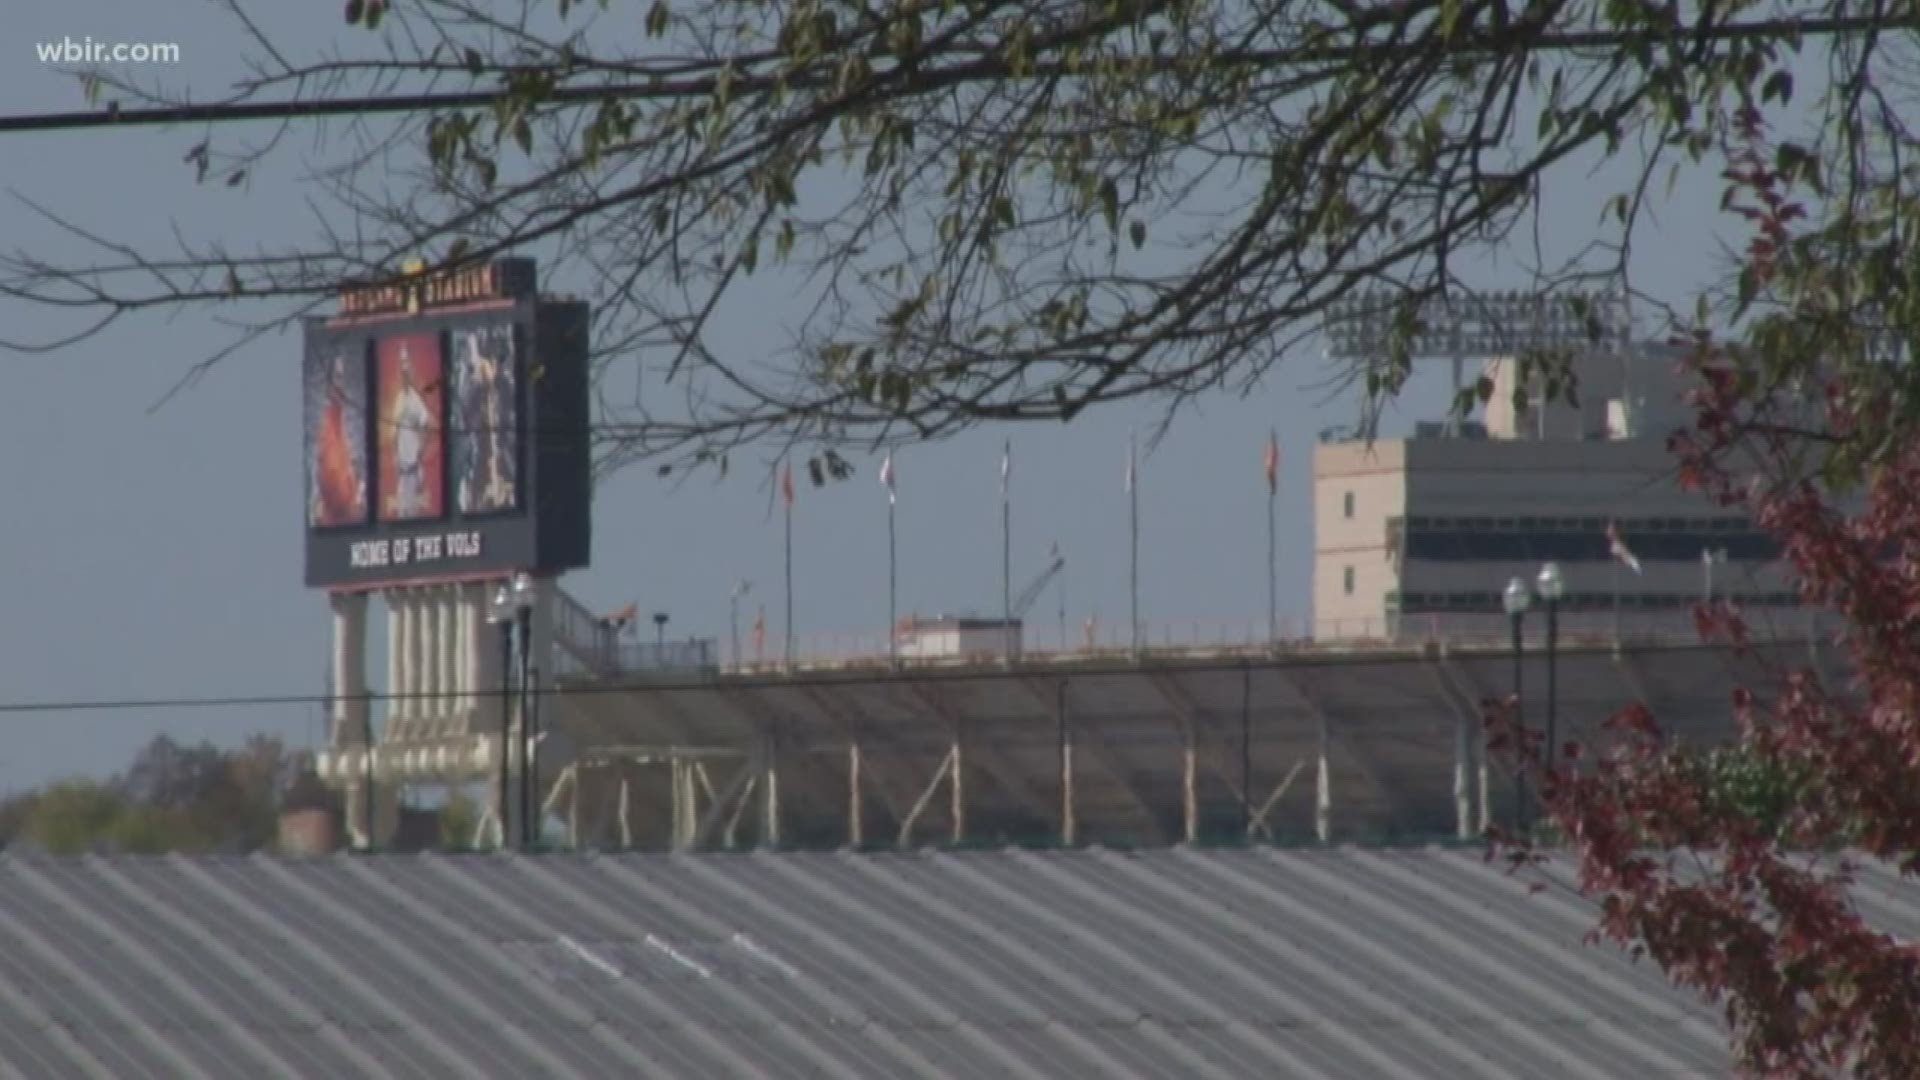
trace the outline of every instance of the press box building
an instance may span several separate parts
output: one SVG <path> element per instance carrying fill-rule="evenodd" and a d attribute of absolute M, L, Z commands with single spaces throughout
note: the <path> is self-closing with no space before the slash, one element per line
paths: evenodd
<path fill-rule="evenodd" d="M 1494 384 L 1483 423 L 1422 423 L 1410 439 L 1324 440 L 1314 449 L 1315 637 L 1322 640 L 1409 639 L 1441 634 L 1453 637 L 1506 634 L 1501 592 L 1515 576 L 1531 583 L 1546 560 L 1559 563 L 1565 583 L 1560 622 L 1568 631 L 1635 633 L 1683 630 L 1691 606 L 1707 594 L 1737 597 L 1752 620 L 1793 620 L 1799 603 L 1777 563 L 1777 544 L 1735 509 L 1718 507 L 1699 493 L 1682 491 L 1667 437 L 1691 419 L 1674 348 L 1641 345 L 1623 353 L 1586 355 L 1575 362 L 1579 402 L 1543 402 L 1538 385 L 1528 388 L 1523 408 L 1513 402 L 1519 365 L 1511 358 L 1492 359 L 1482 371 Z M 1637 573 L 1612 556 L 1607 533 L 1610 522 L 1642 567 Z"/>

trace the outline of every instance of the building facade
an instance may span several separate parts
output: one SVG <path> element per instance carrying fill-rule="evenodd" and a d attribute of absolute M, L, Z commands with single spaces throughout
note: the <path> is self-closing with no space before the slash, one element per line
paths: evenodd
<path fill-rule="evenodd" d="M 1506 634 L 1501 592 L 1514 577 L 1532 584 L 1544 562 L 1557 562 L 1563 574 L 1562 625 L 1573 631 L 1636 633 L 1680 630 L 1690 624 L 1690 607 L 1707 595 L 1737 598 L 1753 620 L 1795 619 L 1798 600 L 1778 561 L 1777 543 L 1741 514 L 1681 489 L 1666 435 L 1686 422 L 1684 394 L 1667 350 L 1643 349 L 1627 357 L 1594 357 L 1576 365 L 1579 402 L 1541 405 L 1536 385 L 1516 409 L 1517 364 L 1506 359 L 1489 362 L 1484 373 L 1496 387 L 1483 424 L 1421 424 L 1412 439 L 1324 442 L 1315 448 L 1315 638 L 1334 640 Z M 1640 565 L 1637 571 L 1612 553 L 1609 525 Z"/>

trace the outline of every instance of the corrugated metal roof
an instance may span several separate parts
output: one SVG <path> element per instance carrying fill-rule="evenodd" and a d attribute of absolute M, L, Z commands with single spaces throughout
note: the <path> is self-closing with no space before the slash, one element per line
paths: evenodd
<path fill-rule="evenodd" d="M 351 857 L 297 862 L 265 857 L 0 858 L 0 1060 L 23 1076 L 765 1077 L 1693 1077 L 1725 1074 L 1726 1040 L 1712 1011 L 1610 948 L 1583 946 L 1593 909 L 1564 887 L 1536 893 L 1473 850 L 1176 850 L 1111 851 Z M 1875 921 L 1902 935 L 1920 928 L 1920 900 L 1890 876 L 1868 876 L 1861 903 Z"/>

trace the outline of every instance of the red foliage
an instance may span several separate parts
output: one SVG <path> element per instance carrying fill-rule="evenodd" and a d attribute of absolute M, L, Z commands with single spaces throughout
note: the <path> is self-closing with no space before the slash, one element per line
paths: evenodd
<path fill-rule="evenodd" d="M 1536 740 L 1491 716 L 1492 741 L 1531 763 L 1544 807 L 1603 915 L 1593 935 L 1645 953 L 1674 980 L 1724 1007 L 1741 1068 L 1756 1075 L 1920 1077 L 1920 950 L 1869 927 L 1847 899 L 1851 858 L 1885 859 L 1906 876 L 1920 866 L 1920 464 L 1920 437 L 1894 449 L 1867 482 L 1862 508 L 1844 513 L 1788 467 L 1809 404 L 1746 377 L 1708 343 L 1700 344 L 1695 426 L 1670 440 L 1685 484 L 1724 506 L 1741 506 L 1781 542 L 1806 603 L 1840 614 L 1847 628 L 1835 643 L 1849 661 L 1850 685 L 1828 686 L 1812 671 L 1779 671 L 1777 686 L 1738 691 L 1733 702 L 1744 758 L 1757 775 L 1795 778 L 1785 811 L 1769 823 L 1720 791 L 1696 750 L 1671 745 L 1643 705 L 1614 716 L 1607 745 L 1575 768 L 1572 757 L 1542 760 Z M 1753 198 L 1736 208 L 1757 226 L 1748 266 L 1763 282 L 1777 272 L 1800 212 L 1757 152 L 1728 172 L 1730 181 Z M 1695 613 L 1700 632 L 1744 649 L 1746 630 L 1738 609 L 1723 602 Z M 1826 434 L 1845 437 L 1870 409 L 1828 384 L 1822 404 Z M 1524 839 L 1497 836 L 1497 848 L 1518 866 L 1541 857 Z"/>

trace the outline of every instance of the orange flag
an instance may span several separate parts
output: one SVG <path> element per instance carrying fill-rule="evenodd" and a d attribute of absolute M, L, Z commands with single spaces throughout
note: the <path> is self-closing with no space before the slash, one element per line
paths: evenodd
<path fill-rule="evenodd" d="M 630 602 L 627 606 L 601 618 L 601 624 L 614 632 L 627 632 L 633 630 L 637 619 L 637 602 Z"/>
<path fill-rule="evenodd" d="M 793 473 L 790 460 L 786 465 L 782 480 L 782 495 L 788 509 L 792 508 L 794 501 Z"/>
<path fill-rule="evenodd" d="M 1270 494 L 1277 492 L 1277 478 L 1280 461 L 1280 454 L 1277 442 L 1277 435 L 1271 431 L 1265 450 L 1263 463 L 1266 481 Z"/>

